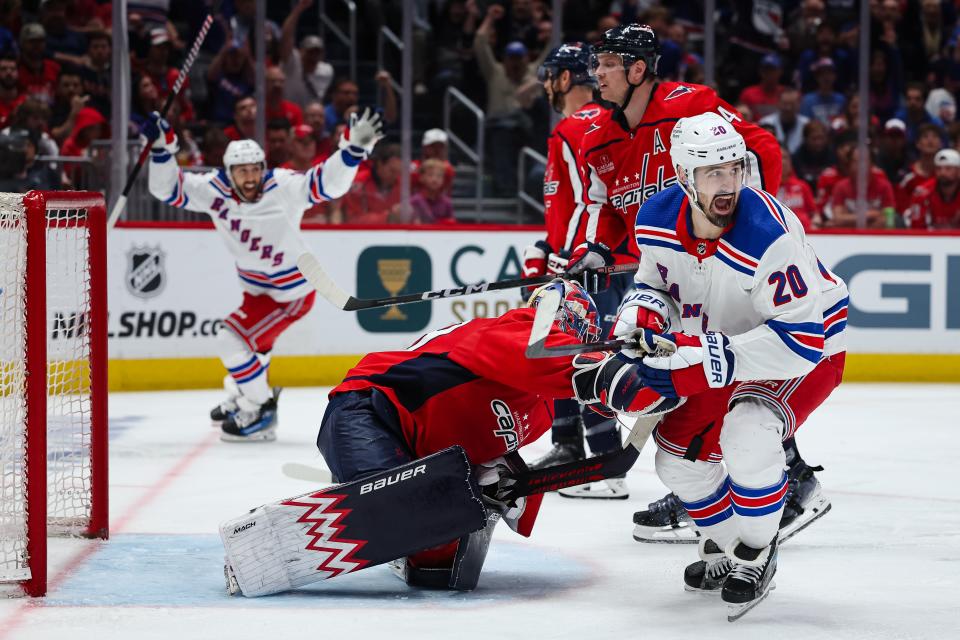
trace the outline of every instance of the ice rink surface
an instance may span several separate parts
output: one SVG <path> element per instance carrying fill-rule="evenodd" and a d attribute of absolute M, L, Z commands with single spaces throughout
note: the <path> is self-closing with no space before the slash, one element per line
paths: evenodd
<path fill-rule="evenodd" d="M 631 514 L 665 492 L 652 469 L 652 447 L 649 443 L 629 477 L 629 501 L 582 501 L 548 495 L 531 539 L 523 539 L 499 526 L 478 589 L 470 594 L 412 590 L 381 565 L 296 592 L 258 599 L 229 597 L 224 590 L 218 523 L 262 503 L 307 492 L 315 485 L 282 476 L 283 462 L 322 464 L 313 443 L 325 403 L 325 389 L 287 389 L 281 397 L 279 441 L 265 444 L 221 443 L 205 417 L 221 395 L 215 391 L 112 394 L 111 399 L 111 541 L 53 540 L 48 598 L 0 600 L 0 639 L 285 638 L 445 638 L 540 638 L 615 639 L 719 638 L 788 640 L 795 638 L 944 639 L 960 637 L 960 505 L 955 464 L 960 450 L 960 387 L 944 385 L 843 385 L 801 430 L 797 441 L 806 461 L 826 467 L 819 477 L 834 506 L 831 512 L 782 547 L 776 589 L 765 602 L 736 623 L 727 623 L 720 598 L 687 593 L 682 588 L 682 568 L 697 558 L 694 545 L 639 544 L 632 539 Z M 529 460 L 549 447 L 548 436 L 521 451 Z"/>

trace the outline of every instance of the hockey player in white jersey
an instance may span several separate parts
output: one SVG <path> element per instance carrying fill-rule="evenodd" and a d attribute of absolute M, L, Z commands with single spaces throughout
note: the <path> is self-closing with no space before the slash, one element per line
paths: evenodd
<path fill-rule="evenodd" d="M 679 181 L 646 201 L 638 213 L 635 232 L 641 255 L 635 291 L 623 304 L 614 332 L 617 337 L 635 339 L 649 355 L 666 341 L 678 349 L 670 357 L 646 357 L 637 363 L 644 383 L 665 397 L 687 397 L 687 403 L 668 415 L 655 431 L 657 475 L 680 499 L 700 532 L 700 560 L 686 568 L 684 579 L 688 590 L 720 591 L 733 620 L 766 596 L 776 569 L 778 530 L 787 490 L 786 460 L 782 445 L 840 382 L 844 365 L 847 289 L 843 281 L 820 264 L 795 215 L 767 192 L 745 186 L 746 150 L 742 136 L 714 113 L 679 119 L 672 132 L 670 153 Z M 637 327 L 637 314 L 675 318 L 672 334 Z"/>
<path fill-rule="evenodd" d="M 153 196 L 173 206 L 208 214 L 235 260 L 237 273 L 244 294 L 241 306 L 225 318 L 216 338 L 220 357 L 228 372 L 225 382 L 230 397 L 212 410 L 210 419 L 222 429 L 221 439 L 232 441 L 275 440 L 277 398 L 266 381 L 269 355 L 277 336 L 311 309 L 316 294 L 296 267 L 296 258 L 306 251 L 299 229 L 305 210 L 324 201 L 341 197 L 353 182 L 359 163 L 369 155 L 382 135 L 379 116 L 366 110 L 362 116 L 352 115 L 349 128 L 339 142 L 339 151 L 304 173 L 283 169 L 266 170 L 264 151 L 254 140 L 231 141 L 224 154 L 224 168 L 201 174 L 183 172 L 174 161 L 179 141 L 168 123 L 155 111 L 142 132 L 152 143 L 148 186 Z"/>

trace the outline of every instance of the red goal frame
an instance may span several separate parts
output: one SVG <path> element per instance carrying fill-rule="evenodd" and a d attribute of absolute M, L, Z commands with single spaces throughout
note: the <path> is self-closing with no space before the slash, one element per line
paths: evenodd
<path fill-rule="evenodd" d="M 89 336 L 90 416 L 91 426 L 90 461 L 90 519 L 84 529 L 75 533 L 86 537 L 107 539 L 109 534 L 108 517 L 107 390 L 106 210 L 103 195 L 91 192 L 32 191 L 23 196 L 26 221 L 26 285 L 28 293 L 25 306 L 26 318 L 26 448 L 27 454 L 25 492 L 27 515 L 27 548 L 31 577 L 22 583 L 23 590 L 30 596 L 45 596 L 47 585 L 47 352 L 46 274 L 47 250 L 46 236 L 48 227 L 85 226 L 88 231 L 86 256 L 90 279 L 89 308 L 86 330 Z M 50 212 L 77 209 L 86 210 L 85 222 L 74 219 L 48 221 Z"/>

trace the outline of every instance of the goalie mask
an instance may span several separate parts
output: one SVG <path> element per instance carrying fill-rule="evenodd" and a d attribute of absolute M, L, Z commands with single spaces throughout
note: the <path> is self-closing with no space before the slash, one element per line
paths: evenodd
<path fill-rule="evenodd" d="M 235 194 L 242 200 L 248 202 L 255 202 L 260 198 L 263 181 L 263 174 L 266 168 L 264 151 L 257 142 L 247 139 L 232 141 L 228 144 L 223 156 L 223 161 L 226 175 Z M 252 196 L 244 193 L 242 182 L 238 184 L 232 170 L 240 165 L 260 165 L 261 174 L 260 182 Z"/>
<path fill-rule="evenodd" d="M 582 285 L 577 282 L 558 278 L 549 283 L 538 288 L 531 296 L 528 306 L 535 308 L 539 305 L 547 291 L 555 291 L 560 294 L 561 303 L 556 315 L 556 325 L 561 331 L 577 338 L 582 342 L 597 342 L 600 338 L 601 330 L 599 324 L 599 311 L 589 294 Z"/>

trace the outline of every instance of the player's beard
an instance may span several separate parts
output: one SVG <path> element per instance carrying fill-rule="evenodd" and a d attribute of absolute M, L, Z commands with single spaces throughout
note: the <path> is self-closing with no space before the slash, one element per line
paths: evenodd
<path fill-rule="evenodd" d="M 550 102 L 551 106 L 555 112 L 562 115 L 564 113 L 565 99 L 565 94 L 554 87 L 551 87 L 550 96 Z"/>
<path fill-rule="evenodd" d="M 262 183 L 257 183 L 254 181 L 247 181 L 239 185 L 240 194 L 246 202 L 254 202 L 258 200 L 261 194 L 261 189 Z"/>
<path fill-rule="evenodd" d="M 730 193 L 719 193 L 714 195 L 707 206 L 702 209 L 704 216 L 709 223 L 719 228 L 724 228 L 730 225 L 733 221 L 738 201 L 738 195 L 735 191 Z"/>

